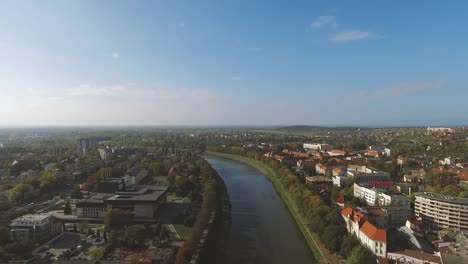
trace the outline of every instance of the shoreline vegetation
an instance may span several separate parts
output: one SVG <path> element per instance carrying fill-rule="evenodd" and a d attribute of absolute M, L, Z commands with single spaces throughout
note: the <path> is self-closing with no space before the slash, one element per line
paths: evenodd
<path fill-rule="evenodd" d="M 224 153 L 207 150 L 204 154 L 235 160 L 249 165 L 260 171 L 272 184 L 291 214 L 304 237 L 311 250 L 319 263 L 327 263 L 331 264 L 340 263 L 338 257 L 327 250 L 325 246 L 319 238 L 317 234 L 312 231 L 307 225 L 306 220 L 299 212 L 299 208 L 294 203 L 292 198 L 285 190 L 276 172 L 269 166 L 255 159 L 233 154 Z"/>
<path fill-rule="evenodd" d="M 229 198 L 226 187 L 220 176 L 218 174 L 205 159 L 200 159 L 200 168 L 203 185 L 202 200 L 199 211 L 194 224 L 189 234 L 184 234 L 189 237 L 184 243 L 177 253 L 175 263 L 180 264 L 194 263 L 215 264 L 222 262 L 225 254 L 229 233 L 231 220 L 230 211 L 230 205 Z"/>

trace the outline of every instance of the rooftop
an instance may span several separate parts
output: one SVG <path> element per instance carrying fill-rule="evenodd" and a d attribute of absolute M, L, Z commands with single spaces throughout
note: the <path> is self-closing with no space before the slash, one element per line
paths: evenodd
<path fill-rule="evenodd" d="M 110 201 L 155 201 L 159 199 L 161 195 L 162 195 L 166 192 L 167 188 L 168 187 L 154 186 L 145 186 L 144 189 L 141 185 L 138 190 L 145 190 L 144 192 L 138 191 L 140 192 L 135 192 L 135 190 L 123 191 L 121 191 L 106 200 Z"/>
<path fill-rule="evenodd" d="M 41 221 L 46 219 L 50 217 L 50 215 L 46 214 L 28 214 L 19 217 L 13 220 L 13 222 L 24 221 Z"/>
<path fill-rule="evenodd" d="M 414 194 L 416 195 L 414 196 L 419 197 L 417 196 L 422 197 L 434 200 L 459 204 L 468 205 L 468 198 L 462 198 L 449 196 L 437 194 L 436 193 L 424 192 L 419 192 Z"/>
<path fill-rule="evenodd" d="M 387 239 L 386 232 L 386 230 L 377 228 L 369 222 L 367 221 L 365 221 L 361 228 L 360 228 L 363 233 L 369 238 L 375 241 L 378 241 L 386 243 Z"/>

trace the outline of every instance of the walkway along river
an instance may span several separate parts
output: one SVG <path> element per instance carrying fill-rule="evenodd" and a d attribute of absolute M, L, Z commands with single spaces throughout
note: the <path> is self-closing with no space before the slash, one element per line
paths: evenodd
<path fill-rule="evenodd" d="M 223 179 L 227 187 L 231 202 L 232 218 L 231 231 L 224 263 L 229 264 L 284 264 L 288 263 L 295 264 L 308 264 L 317 263 L 305 240 L 296 225 L 293 218 L 270 182 L 259 170 L 241 162 L 225 158 L 210 156 L 204 156 Z"/>

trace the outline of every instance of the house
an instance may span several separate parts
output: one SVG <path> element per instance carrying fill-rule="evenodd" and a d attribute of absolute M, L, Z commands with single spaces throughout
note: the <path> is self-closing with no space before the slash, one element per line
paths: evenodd
<path fill-rule="evenodd" d="M 322 175 L 326 175 L 327 171 L 329 171 L 329 168 L 325 165 L 321 163 L 317 163 L 315 167 L 316 173 Z"/>
<path fill-rule="evenodd" d="M 338 207 L 343 208 L 344 208 L 345 204 L 345 198 L 344 196 L 340 196 L 335 199 L 335 203 Z"/>
<path fill-rule="evenodd" d="M 302 169 L 304 166 L 304 161 L 302 160 L 298 160 L 296 164 L 297 168 Z"/>
<path fill-rule="evenodd" d="M 401 166 L 404 164 L 405 160 L 405 158 L 401 156 L 400 155 L 397 159 L 397 164 Z"/>
<path fill-rule="evenodd" d="M 335 176 L 346 176 L 346 174 L 344 170 L 340 168 L 334 168 L 332 171 L 332 175 Z"/>
<path fill-rule="evenodd" d="M 365 156 L 369 156 L 374 158 L 378 158 L 380 155 L 381 154 L 377 151 L 373 150 L 369 150 L 365 152 Z"/>
<path fill-rule="evenodd" d="M 380 229 L 375 226 L 369 222 L 364 214 L 349 207 L 347 207 L 340 212 L 346 224 L 347 229 L 350 234 L 354 234 L 362 244 L 370 250 L 376 255 L 382 257 L 386 257 L 387 253 L 387 235 L 385 229 Z"/>

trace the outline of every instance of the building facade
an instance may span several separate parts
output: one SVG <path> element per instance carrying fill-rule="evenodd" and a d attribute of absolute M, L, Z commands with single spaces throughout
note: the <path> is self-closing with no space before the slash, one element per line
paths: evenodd
<path fill-rule="evenodd" d="M 468 198 L 462 198 L 439 195 L 439 194 L 430 193 L 424 192 L 426 193 L 415 193 L 415 215 L 421 217 L 424 223 L 427 223 L 435 227 L 466 231 L 468 228 Z"/>
<path fill-rule="evenodd" d="M 344 209 L 343 209 L 341 213 L 346 225 L 348 232 L 355 235 L 361 243 L 363 245 L 369 249 L 376 255 L 382 257 L 386 257 L 387 253 L 387 244 L 386 229 L 380 229 L 375 226 L 368 221 L 366 216 L 362 213 L 354 210 L 349 207 Z"/>
<path fill-rule="evenodd" d="M 391 194 L 386 193 L 389 187 L 394 184 L 391 182 L 370 182 L 366 183 L 354 183 L 354 196 L 365 201 L 367 205 L 372 206 L 388 206 L 393 205 L 406 206 L 410 205 L 409 197 L 405 195 Z"/>
<path fill-rule="evenodd" d="M 14 219 L 10 225 L 11 234 L 13 239 L 18 241 L 23 240 L 41 240 L 49 237 L 60 232 L 60 223 L 55 222 L 52 216 L 44 214 L 28 214 Z"/>

